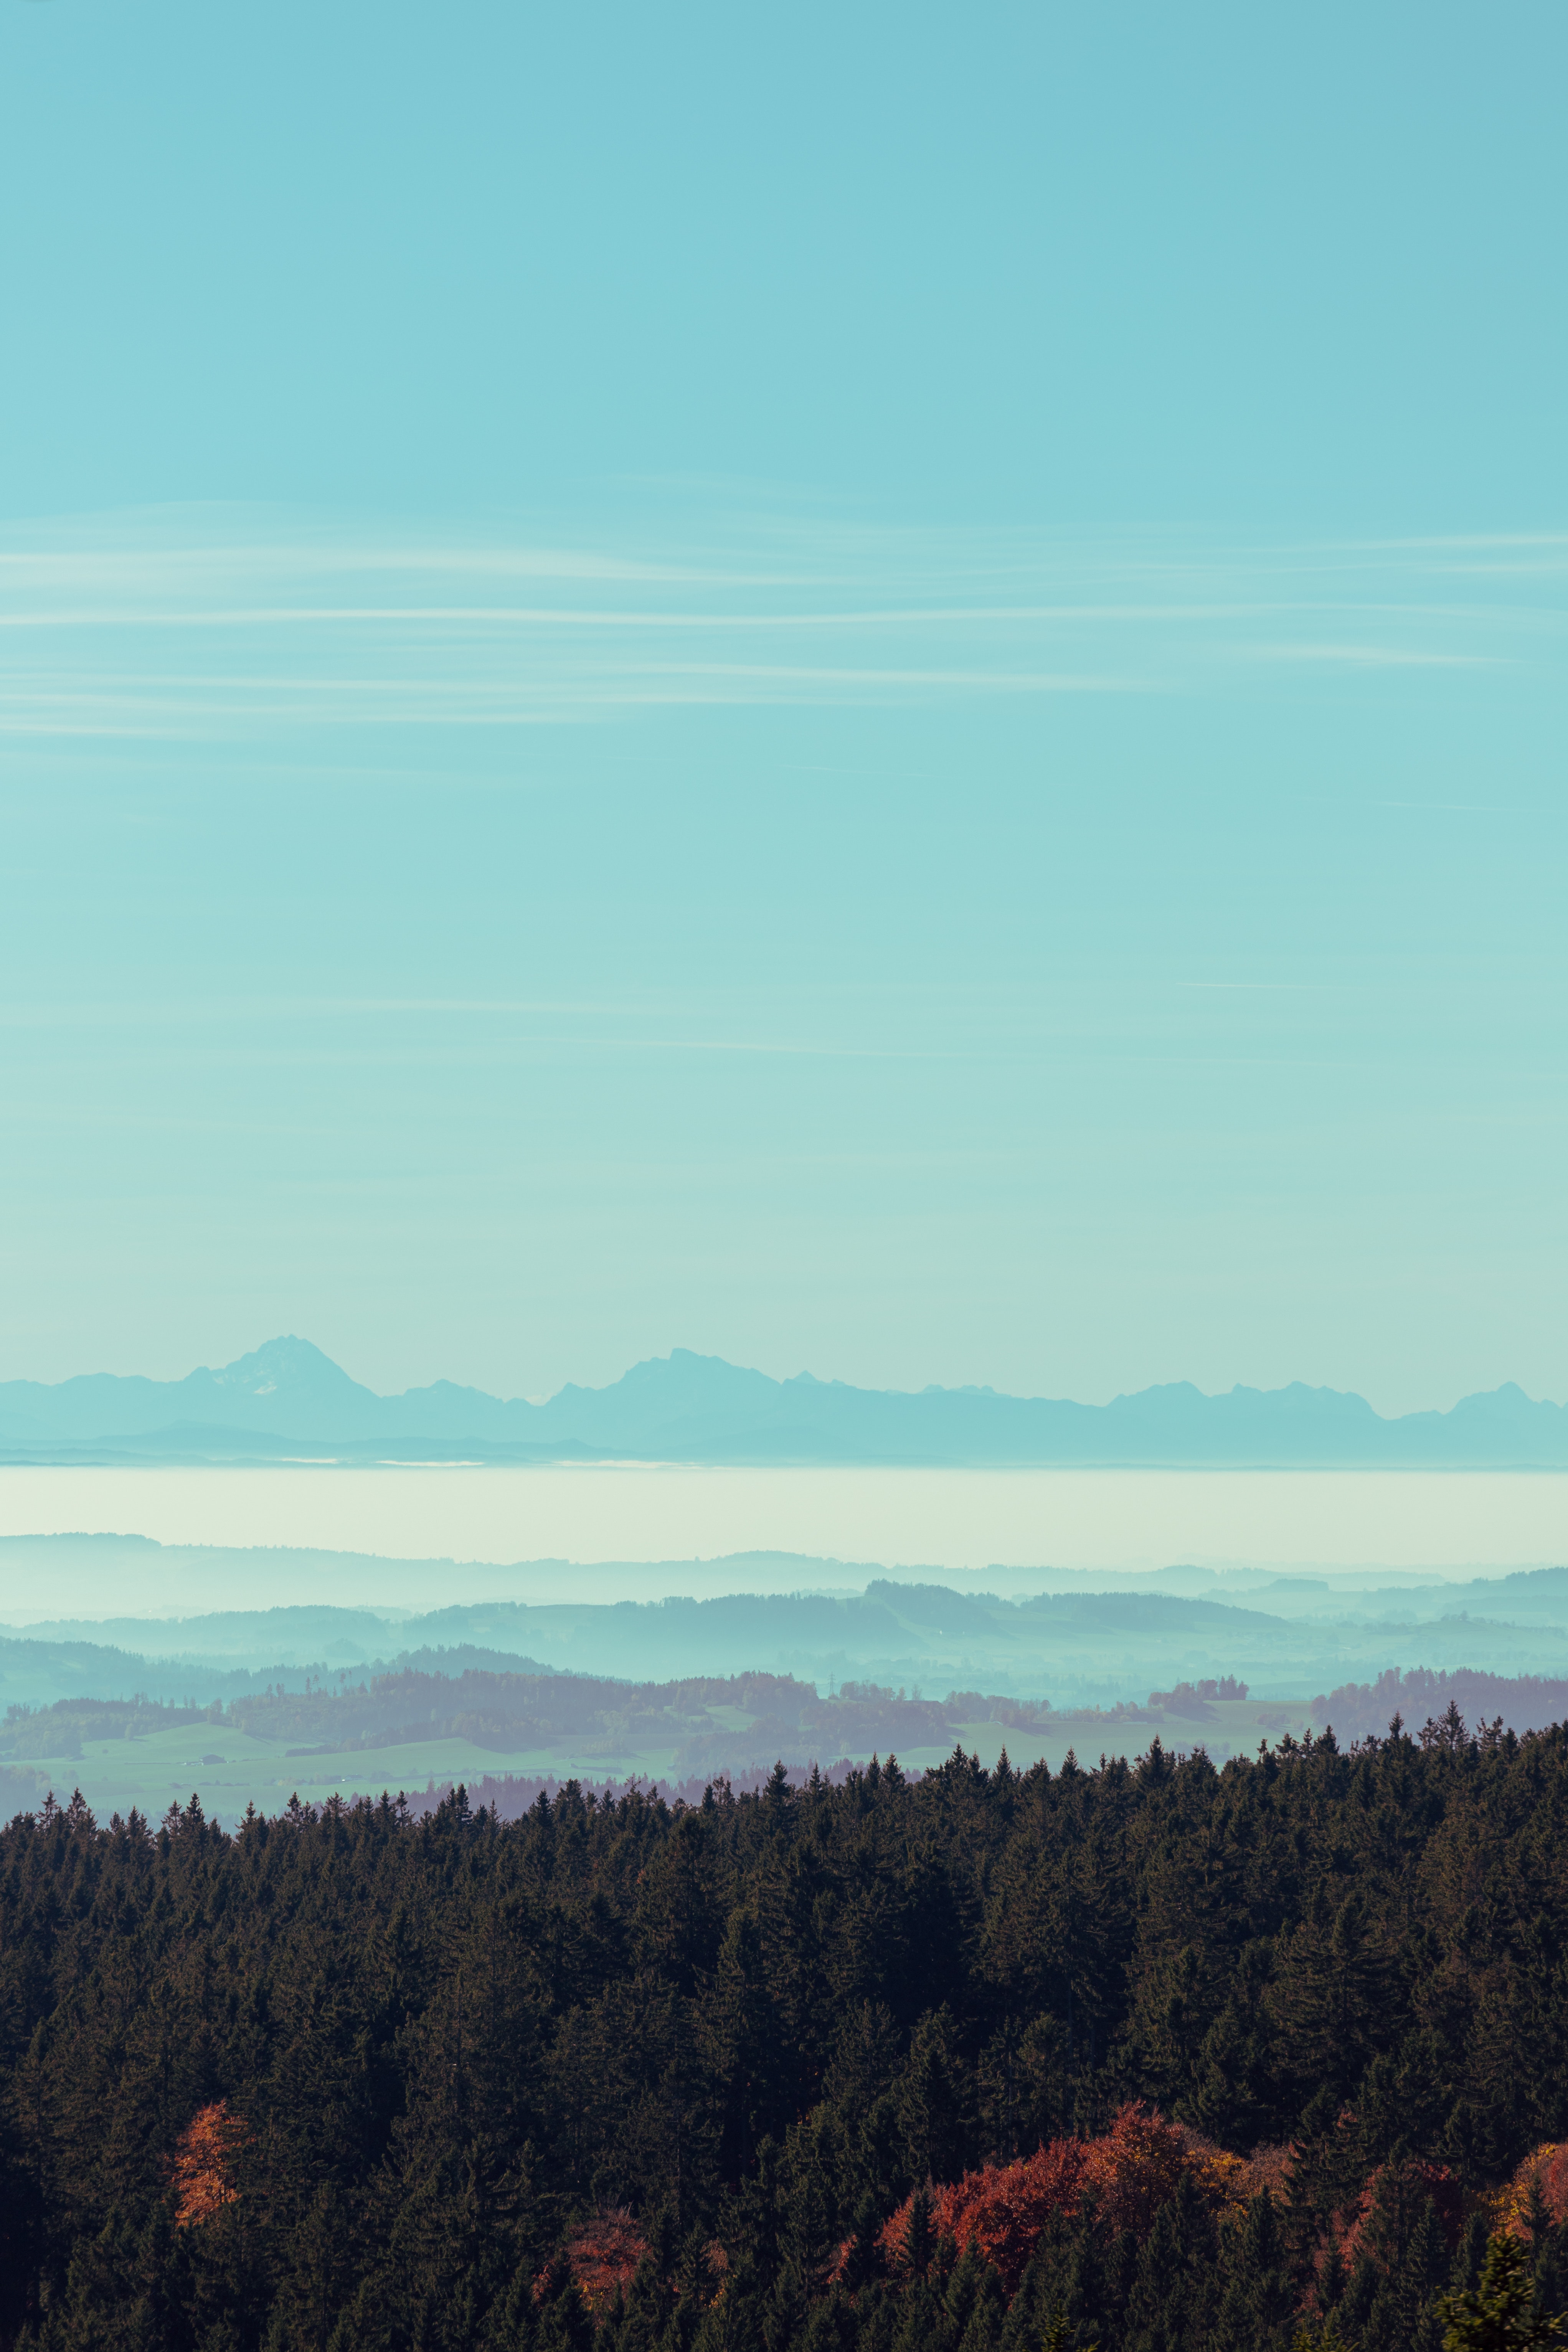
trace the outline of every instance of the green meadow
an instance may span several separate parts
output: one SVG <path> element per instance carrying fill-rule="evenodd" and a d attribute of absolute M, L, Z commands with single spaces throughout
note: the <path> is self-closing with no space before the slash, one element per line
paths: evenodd
<path fill-rule="evenodd" d="M 78 1787 L 100 1820 L 135 1809 L 154 1819 L 196 1794 L 206 1815 L 231 1823 L 250 1807 L 274 1814 L 296 1797 L 317 1806 L 333 1795 L 415 1794 L 458 1781 L 472 1789 L 488 1777 L 578 1779 L 585 1782 L 676 1781 L 691 1727 L 671 1723 L 668 1735 L 610 1745 L 597 1738 L 497 1749 L 453 1735 L 390 1742 L 384 1747 L 310 1753 L 203 1718 L 136 1736 L 82 1741 L 80 1754 L 29 1759 L 33 1772 L 62 1800 Z M 1106 1754 L 1142 1752 L 1155 1733 L 1149 1726 L 1088 1713 L 1055 1717 L 1045 1728 L 1025 1728 L 987 1718 L 955 1721 L 949 1740 L 916 1742 L 897 1750 L 905 1770 L 926 1770 L 942 1762 L 958 1743 L 991 1769 L 1005 1751 L 1019 1769 L 1041 1761 L 1058 1772 L 1070 1748 L 1086 1766 Z M 1167 1748 L 1205 1747 L 1217 1762 L 1308 1727 L 1308 1707 L 1251 1701 L 1211 1702 L 1208 1720 L 1185 1722 L 1171 1715 L 1157 1730 Z M 706 1710 L 718 1732 L 750 1762 L 764 1767 L 775 1759 L 763 1744 L 751 1756 L 744 1736 L 764 1718 L 722 1705 Z M 793 1741 L 784 1761 L 795 1767 L 840 1761 L 840 1752 L 806 1754 Z M 863 1763 L 872 1751 L 850 1748 L 842 1752 Z"/>

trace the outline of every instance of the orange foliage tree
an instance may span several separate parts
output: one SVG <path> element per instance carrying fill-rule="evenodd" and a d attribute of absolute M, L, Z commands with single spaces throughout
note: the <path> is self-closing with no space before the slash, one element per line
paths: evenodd
<path fill-rule="evenodd" d="M 184 2228 L 204 2222 L 238 2197 L 234 2173 L 237 2158 L 250 2137 L 247 2126 L 231 2113 L 226 2098 L 203 2106 L 177 2137 L 172 2161 L 172 2176 L 176 2202 L 176 2227 Z"/>
<path fill-rule="evenodd" d="M 1094 2195 L 1100 2221 L 1108 2236 L 1130 2230 L 1140 2243 L 1147 2234 L 1157 2209 L 1173 2196 L 1187 2166 L 1185 2143 L 1178 2128 L 1142 2101 L 1132 2101 L 1117 2113 L 1109 2130 L 1087 2144 L 1083 2185 Z"/>
<path fill-rule="evenodd" d="M 1521 2161 L 1508 2183 L 1486 2200 L 1492 2227 L 1521 2238 L 1529 2236 L 1533 2191 L 1538 2191 L 1540 2205 L 1551 2225 L 1557 2226 L 1568 2219 L 1568 2142 L 1541 2144 Z"/>

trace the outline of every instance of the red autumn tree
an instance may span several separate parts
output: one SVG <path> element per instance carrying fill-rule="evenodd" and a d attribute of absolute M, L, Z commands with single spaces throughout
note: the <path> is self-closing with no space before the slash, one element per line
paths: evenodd
<path fill-rule="evenodd" d="M 952 2238 L 961 2251 L 972 2242 L 994 2264 L 1011 2295 L 1052 2212 L 1074 2206 L 1086 2153 L 1083 2142 L 1058 2138 L 1031 2156 L 1005 2166 L 986 2165 L 930 2192 L 932 2236 Z M 906 2267 L 909 2259 L 910 2224 L 915 2199 L 911 2195 L 885 2222 L 877 2240 L 886 2265 L 895 2274 Z M 847 2242 L 840 2260 L 846 2259 L 852 2242 Z"/>
<path fill-rule="evenodd" d="M 1247 2163 L 1167 2120 L 1138 2100 L 1122 2106 L 1106 2133 L 1088 2142 L 1058 2137 L 1029 2158 L 1004 2166 L 985 2165 L 929 2192 L 933 2235 L 950 2237 L 961 2251 L 973 2242 L 996 2267 L 1007 2294 L 1012 2295 L 1052 2213 L 1074 2209 L 1084 2193 L 1092 2194 L 1104 2226 L 1112 2232 L 1129 2229 L 1142 2243 L 1158 2210 L 1185 2174 L 1216 2210 L 1253 2193 Z M 884 2224 L 878 2241 L 887 2268 L 896 2274 L 907 2265 L 912 2196 Z M 840 2252 L 840 2269 L 848 2258 L 851 2241 Z"/>

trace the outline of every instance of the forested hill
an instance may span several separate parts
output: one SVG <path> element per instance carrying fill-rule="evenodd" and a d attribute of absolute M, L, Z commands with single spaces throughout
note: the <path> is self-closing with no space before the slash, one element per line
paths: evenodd
<path fill-rule="evenodd" d="M 670 1808 L 641 1792 L 590 1802 L 575 1786 L 508 1826 L 458 1797 L 416 1823 L 390 1801 L 250 1819 L 231 1837 L 190 1809 L 98 1827 L 81 1803 L 15 1821 L 0 1838 L 0 2344 L 51 2347 L 523 2348 L 563 2352 L 1037 2352 L 1044 2340 L 1128 2352 L 1282 2352 L 1313 2305 L 1362 2352 L 1436 2352 L 1441 2295 L 1474 2285 L 1489 2233 L 1545 2309 L 1565 2300 L 1561 2141 L 1568 2132 L 1568 1731 L 1469 1736 L 1453 1715 L 1345 1752 L 1328 1736 L 1215 1769 L 1204 1757 L 990 1774 L 962 1754 L 916 1784 L 884 1769 Z"/>

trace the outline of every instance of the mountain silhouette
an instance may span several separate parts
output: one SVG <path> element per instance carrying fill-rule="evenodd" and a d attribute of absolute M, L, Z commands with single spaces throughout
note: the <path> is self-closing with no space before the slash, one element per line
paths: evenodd
<path fill-rule="evenodd" d="M 1188 1382 L 1156 1386 L 1100 1406 L 963 1388 L 904 1392 L 864 1390 L 804 1374 L 784 1381 L 680 1349 L 641 1363 L 603 1390 L 569 1385 L 542 1405 L 442 1381 L 387 1397 L 361 1385 L 310 1341 L 288 1335 L 218 1370 L 202 1368 L 174 1383 L 99 1373 L 56 1383 L 0 1382 L 0 1459 L 20 1461 L 353 1459 L 526 1461 L 616 1459 L 708 1463 L 1499 1468 L 1568 1468 L 1568 1409 L 1530 1399 L 1514 1383 L 1465 1399 L 1450 1410 L 1383 1418 L 1359 1395 L 1296 1383 L 1273 1391 L 1240 1387 L 1211 1397 Z"/>

